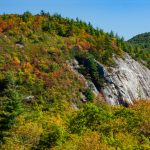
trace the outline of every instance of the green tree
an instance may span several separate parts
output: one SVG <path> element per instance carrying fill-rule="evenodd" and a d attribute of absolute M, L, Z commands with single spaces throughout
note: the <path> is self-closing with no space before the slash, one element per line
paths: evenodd
<path fill-rule="evenodd" d="M 95 97 L 95 96 L 91 89 L 87 89 L 85 92 L 85 95 L 88 100 L 88 101 L 93 102 L 93 101 Z"/>
<path fill-rule="evenodd" d="M 38 150 L 43 149 L 48 150 L 48 149 L 53 147 L 54 146 L 61 145 L 65 141 L 67 136 L 66 133 L 66 132 L 63 127 L 56 125 L 52 125 L 50 129 L 48 130 L 50 131 L 45 132 L 41 137 L 39 144 L 36 149 Z"/>
<path fill-rule="evenodd" d="M 6 103 L 5 101 L 3 108 L 4 106 L 3 111 L 0 112 L 0 142 L 3 142 L 6 136 L 7 137 L 9 134 L 9 129 L 15 124 L 16 118 L 22 111 L 22 98 L 21 94 L 17 92 L 15 83 L 15 79 L 11 71 L 6 74 L 5 82 L 6 80 L 7 86 L 6 84 L 6 89 L 4 89 L 3 94 L 5 98 L 6 96 Z"/>
<path fill-rule="evenodd" d="M 22 18 L 24 22 L 28 22 L 32 16 L 32 13 L 28 11 L 26 11 L 22 16 Z"/>
<path fill-rule="evenodd" d="M 107 122 L 110 118 L 111 117 L 109 113 L 103 108 L 102 107 L 98 107 L 91 103 L 87 103 L 83 108 L 83 109 L 79 111 L 75 117 L 73 117 L 73 118 L 70 122 L 70 128 L 72 133 L 76 133 L 81 134 L 85 132 L 86 131 L 90 130 L 94 131 L 98 130 L 98 126 L 102 124 Z"/>

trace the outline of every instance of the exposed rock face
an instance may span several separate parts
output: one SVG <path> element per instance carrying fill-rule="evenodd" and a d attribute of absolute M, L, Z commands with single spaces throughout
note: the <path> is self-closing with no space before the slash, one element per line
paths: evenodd
<path fill-rule="evenodd" d="M 72 60 L 72 62 L 67 62 L 68 65 L 73 72 L 81 79 L 85 82 L 85 88 L 90 88 L 97 97 L 101 91 L 107 103 L 111 104 L 112 105 L 117 105 L 121 104 L 125 105 L 132 104 L 134 100 L 142 99 L 146 99 L 150 100 L 150 70 L 138 62 L 133 59 L 127 54 L 125 54 L 124 58 L 119 58 L 115 59 L 116 66 L 112 68 L 111 72 L 106 69 L 108 68 L 105 67 L 97 61 L 95 60 L 98 66 L 99 74 L 104 78 L 105 84 L 104 82 L 104 86 L 99 92 L 96 87 L 92 81 L 88 81 L 83 75 L 78 72 L 78 70 L 80 66 L 77 60 Z M 85 99 L 84 97 L 83 100 Z"/>
<path fill-rule="evenodd" d="M 150 101 L 150 70 L 148 69 L 144 66 L 133 59 L 127 54 L 125 54 L 125 58 L 124 59 L 120 58 L 116 59 L 115 61 L 117 65 L 113 68 L 111 73 L 108 73 L 103 67 L 105 74 L 104 72 L 104 77 L 106 81 L 104 88 L 102 90 L 103 93 L 107 102 L 113 105 L 122 104 L 127 105 L 125 104 L 133 103 L 134 100 L 143 99 L 149 99 Z"/>

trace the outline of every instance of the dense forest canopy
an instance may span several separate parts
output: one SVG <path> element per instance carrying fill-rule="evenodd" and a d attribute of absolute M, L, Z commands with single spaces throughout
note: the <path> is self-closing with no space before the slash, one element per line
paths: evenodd
<path fill-rule="evenodd" d="M 8 14 L 0 15 L 0 105 L 0 149 L 9 150 L 28 150 L 32 149 L 41 150 L 54 149 L 63 150 L 80 150 L 119 149 L 127 149 L 138 150 L 150 149 L 150 120 L 149 116 L 150 112 L 150 103 L 145 101 L 138 102 L 133 105 L 126 108 L 122 106 L 109 106 L 103 102 L 103 98 L 96 99 L 89 89 L 85 88 L 85 84 L 83 80 L 77 77 L 70 69 L 67 62 L 75 58 L 79 60 L 82 64 L 81 72 L 96 83 L 99 90 L 103 85 L 103 80 L 97 74 L 98 69 L 94 61 L 95 59 L 107 67 L 111 67 L 115 65 L 113 58 L 118 57 L 123 57 L 124 52 L 128 52 L 132 57 L 148 66 L 150 62 L 150 57 L 149 53 L 145 53 L 142 49 L 126 42 L 121 38 L 113 33 L 106 33 L 102 30 L 98 28 L 94 28 L 91 23 L 86 23 L 78 19 L 75 20 L 62 17 L 58 14 L 51 15 L 41 10 L 41 14 L 33 15 L 29 12 L 25 12 L 23 15 L 13 14 Z M 80 94 L 81 92 L 85 93 L 87 101 L 84 103 Z"/>

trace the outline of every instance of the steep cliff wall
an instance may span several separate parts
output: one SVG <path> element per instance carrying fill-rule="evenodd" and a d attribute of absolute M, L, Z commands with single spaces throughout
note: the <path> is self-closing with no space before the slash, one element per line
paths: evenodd
<path fill-rule="evenodd" d="M 125 54 L 124 58 L 119 58 L 115 59 L 116 65 L 116 67 L 112 68 L 111 74 L 109 71 L 109 73 L 104 69 L 106 73 L 105 74 L 105 78 L 107 79 L 104 87 L 102 90 L 103 93 L 107 102 L 113 105 L 122 104 L 127 105 L 125 104 L 132 103 L 133 103 L 134 100 L 143 99 L 150 99 L 150 70 L 148 69 L 144 66 L 133 59 L 127 54 Z"/>
<path fill-rule="evenodd" d="M 114 58 L 115 63 L 116 63 L 115 67 L 112 67 L 110 72 L 110 68 L 108 69 L 98 62 L 99 61 L 94 60 L 97 64 L 100 76 L 103 77 L 104 81 L 105 81 L 103 86 L 100 91 L 103 95 L 107 103 L 111 104 L 112 105 L 117 105 L 121 104 L 125 105 L 132 104 L 134 100 L 143 99 L 150 99 L 150 70 L 138 62 L 133 59 L 127 54 L 125 52 L 124 58 Z M 92 89 L 94 94 L 95 92 L 98 97 L 98 90 L 96 89 L 96 85 L 90 81 L 90 82 L 86 80 L 84 76 L 82 75 L 77 71 L 80 66 L 77 60 L 73 60 L 75 65 L 72 64 L 72 69 L 78 76 L 83 78 L 86 84 L 86 88 L 90 87 L 88 83 L 92 84 L 94 88 Z"/>

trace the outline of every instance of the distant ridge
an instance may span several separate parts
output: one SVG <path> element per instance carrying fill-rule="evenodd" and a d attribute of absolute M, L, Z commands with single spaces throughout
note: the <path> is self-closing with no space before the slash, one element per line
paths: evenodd
<path fill-rule="evenodd" d="M 143 33 L 135 36 L 129 40 L 128 41 L 128 42 L 137 46 L 145 50 L 146 48 L 146 50 L 150 50 L 150 32 L 145 32 L 147 33 Z"/>

